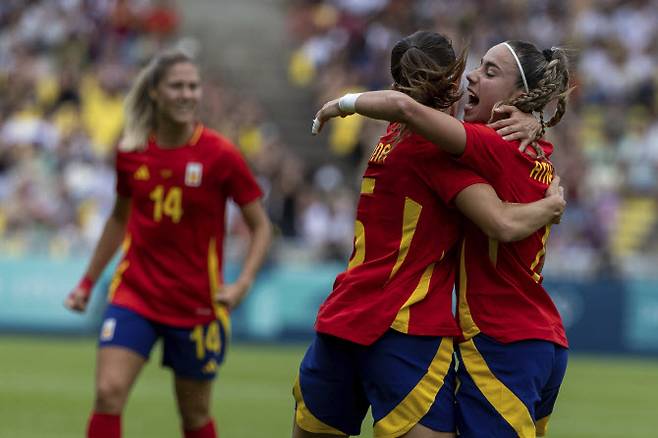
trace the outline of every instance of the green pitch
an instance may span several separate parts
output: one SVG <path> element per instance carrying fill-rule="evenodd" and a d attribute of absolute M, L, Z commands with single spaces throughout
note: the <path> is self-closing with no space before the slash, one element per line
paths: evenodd
<path fill-rule="evenodd" d="M 0 337 L 0 438 L 47 438 L 82 437 L 92 401 L 95 348 L 94 341 L 89 339 L 70 340 L 54 338 Z M 658 360 L 643 360 L 573 356 L 554 416 L 549 426 L 549 436 L 555 438 L 637 438 L 658 436 Z M 304 346 L 232 346 L 215 388 L 214 410 L 222 438 L 290 437 L 293 404 L 290 392 L 298 364 L 304 351 Z M 124 437 L 180 437 L 169 372 L 157 366 L 160 351 L 156 351 L 134 389 L 124 417 Z M 370 425 L 365 425 L 362 436 L 371 436 Z"/>

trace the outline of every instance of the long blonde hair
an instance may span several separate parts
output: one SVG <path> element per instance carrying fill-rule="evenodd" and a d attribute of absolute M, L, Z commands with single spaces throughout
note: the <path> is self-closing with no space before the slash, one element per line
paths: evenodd
<path fill-rule="evenodd" d="M 155 104 L 149 94 L 158 84 L 170 66 L 179 63 L 195 63 L 191 57 L 179 49 L 162 52 L 157 56 L 145 67 L 139 73 L 125 99 L 124 104 L 125 125 L 119 147 L 120 151 L 134 151 L 145 146 L 148 136 L 154 127 L 155 119 Z"/>

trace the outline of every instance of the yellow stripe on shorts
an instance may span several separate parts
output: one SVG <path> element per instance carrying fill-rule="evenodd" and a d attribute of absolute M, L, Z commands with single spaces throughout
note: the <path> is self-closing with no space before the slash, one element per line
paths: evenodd
<path fill-rule="evenodd" d="M 537 436 L 542 437 L 546 435 L 548 427 L 548 422 L 550 418 L 550 414 L 540 419 L 535 422 L 536 432 Z"/>
<path fill-rule="evenodd" d="M 374 424 L 374 437 L 379 438 L 393 438 L 398 437 L 406 433 L 416 425 L 421 418 L 425 416 L 431 407 L 444 383 L 444 379 L 452 362 L 453 346 L 453 339 L 449 337 L 444 337 L 426 373 L 418 383 L 396 407 L 384 417 Z"/>
<path fill-rule="evenodd" d="M 293 389 L 293 394 L 296 402 L 295 417 L 295 421 L 298 427 L 308 432 L 320 434 L 328 434 L 342 436 L 346 436 L 346 434 L 324 423 L 315 417 L 306 406 L 302 394 L 298 376 L 296 379 Z"/>
<path fill-rule="evenodd" d="M 535 438 L 536 434 L 534 421 L 525 404 L 508 388 L 499 380 L 495 376 L 489 368 L 485 360 L 477 349 L 473 339 L 459 344 L 462 362 L 471 378 L 472 378 L 478 388 L 495 409 L 516 432 L 520 438 Z"/>

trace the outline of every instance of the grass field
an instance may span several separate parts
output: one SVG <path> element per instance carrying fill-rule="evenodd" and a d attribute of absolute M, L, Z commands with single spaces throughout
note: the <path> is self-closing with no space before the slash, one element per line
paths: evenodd
<path fill-rule="evenodd" d="M 0 438 L 47 438 L 82 437 L 92 399 L 95 345 L 92 339 L 69 339 L 18 337 L 0 337 Z M 548 434 L 554 438 L 601 438 L 658 437 L 658 361 L 596 357 L 572 356 L 567 376 Z M 293 404 L 290 390 L 298 364 L 304 350 L 303 346 L 238 346 L 231 347 L 227 363 L 222 369 L 216 386 L 214 412 L 219 424 L 222 438 L 289 437 Z M 143 373 L 132 395 L 124 417 L 124 437 L 179 437 L 178 424 L 172 395 L 169 371 L 161 369 L 153 359 Z M 365 425 L 362 436 L 371 436 L 369 425 Z M 152 357 L 159 360 L 159 351 Z"/>

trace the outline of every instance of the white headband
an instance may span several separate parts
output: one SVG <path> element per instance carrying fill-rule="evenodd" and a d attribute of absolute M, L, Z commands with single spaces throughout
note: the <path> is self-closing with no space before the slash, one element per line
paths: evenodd
<path fill-rule="evenodd" d="M 521 64 L 519 59 L 514 50 L 507 42 L 503 42 L 502 44 L 506 46 L 509 50 L 514 58 L 518 67 L 522 78 L 526 93 L 529 93 L 529 89 L 527 81 Z"/>

